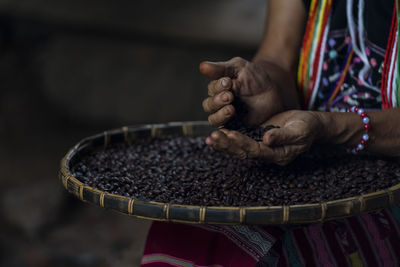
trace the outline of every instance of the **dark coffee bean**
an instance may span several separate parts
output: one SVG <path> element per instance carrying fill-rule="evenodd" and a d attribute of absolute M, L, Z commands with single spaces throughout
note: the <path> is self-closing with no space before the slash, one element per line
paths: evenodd
<path fill-rule="evenodd" d="M 377 160 L 376 164 L 381 167 L 383 167 L 388 163 L 386 161 L 382 160 Z"/>
<path fill-rule="evenodd" d="M 204 143 L 204 138 L 172 137 L 138 139 L 130 146 L 122 144 L 111 146 L 107 149 L 83 155 L 71 168 L 73 174 L 85 184 L 107 192 L 141 199 L 180 204 L 225 206 L 280 205 L 284 204 L 288 205 L 320 202 L 369 193 L 392 186 L 400 182 L 400 170 L 397 160 L 367 156 L 352 156 L 343 154 L 334 149 L 323 150 L 315 148 L 300 156 L 288 166 L 281 167 L 256 160 L 241 160 L 216 152 L 212 153 Z M 255 129 L 244 128 L 245 132 L 261 139 L 266 129 Z"/>

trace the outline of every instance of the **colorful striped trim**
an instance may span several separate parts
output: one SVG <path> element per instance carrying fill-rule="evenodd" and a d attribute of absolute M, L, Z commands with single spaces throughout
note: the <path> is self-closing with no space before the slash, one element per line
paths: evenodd
<path fill-rule="evenodd" d="M 396 78 L 394 76 L 396 72 L 396 64 L 395 60 L 397 52 L 397 50 L 394 50 L 390 58 L 389 78 L 386 90 L 388 90 L 386 92 L 388 107 L 389 108 L 393 106 L 392 94 L 393 88 L 395 85 Z M 394 46 L 397 46 L 398 38 L 398 34 L 396 33 L 395 37 Z"/>
<path fill-rule="evenodd" d="M 306 105 L 308 105 L 308 109 L 312 109 L 313 106 L 315 101 L 316 96 L 318 91 L 318 87 L 320 82 L 323 63 L 323 55 L 326 47 L 326 43 L 328 38 L 329 26 L 329 22 L 325 30 L 324 36 L 322 42 L 323 46 L 321 50 L 320 51 L 319 62 L 316 75 L 316 80 L 313 85 L 312 92 L 310 89 L 308 97 L 306 100 Z"/>
<path fill-rule="evenodd" d="M 400 60 L 400 46 L 398 41 L 397 39 L 396 54 L 396 65 L 395 67 L 396 79 L 391 90 L 393 91 L 392 100 L 392 106 L 397 106 L 400 101 L 400 90 L 397 89 L 400 84 L 399 64 Z M 399 10 L 399 5 L 398 0 L 395 0 L 396 12 L 396 19 L 397 33 L 396 35 L 398 40 L 399 31 L 400 27 L 399 25 L 400 23 Z"/>
<path fill-rule="evenodd" d="M 320 31 L 315 39 L 313 44 L 316 50 L 311 52 L 311 57 L 309 62 L 309 66 L 307 73 L 307 78 L 306 83 L 308 87 L 307 90 L 307 94 L 306 103 L 309 103 L 310 98 L 313 94 L 313 90 L 318 83 L 316 80 L 320 78 L 320 70 L 322 66 L 324 51 L 326 40 L 329 29 L 329 25 L 328 20 L 330 16 L 326 14 L 330 14 L 330 6 L 328 6 L 328 10 L 325 10 L 327 1 L 324 1 L 323 9 L 325 13 L 326 13 L 323 17 L 320 13 L 319 23 L 322 27 Z M 320 41 L 317 43 L 317 39 Z"/>
<path fill-rule="evenodd" d="M 298 84 L 301 85 L 303 84 L 304 73 L 305 71 L 305 66 L 304 62 L 306 61 L 305 56 L 306 58 L 306 52 L 309 48 L 309 43 L 311 42 L 311 38 L 308 37 L 311 35 L 311 31 L 313 31 L 313 27 L 315 26 L 314 19 L 315 21 L 316 10 L 317 12 L 316 5 L 318 4 L 316 0 L 312 0 L 311 3 L 311 7 L 310 5 L 308 20 L 304 36 L 299 62 L 298 77 Z"/>
<path fill-rule="evenodd" d="M 382 70 L 381 93 L 382 108 L 387 108 L 387 100 L 386 93 L 387 81 L 388 73 L 387 68 L 389 60 L 391 53 L 391 49 L 393 45 L 394 26 L 395 26 L 394 22 L 393 22 L 395 14 L 395 11 L 393 10 L 392 20 L 387 44 L 383 67 Z"/>
<path fill-rule="evenodd" d="M 392 107 L 399 106 L 400 102 L 400 90 L 398 90 L 400 83 L 399 65 L 400 59 L 400 47 L 398 39 L 399 31 L 399 26 L 400 22 L 399 13 L 398 0 L 394 0 L 394 6 L 391 25 L 388 39 L 383 68 L 382 69 L 381 88 L 382 108 L 387 109 Z"/>
<path fill-rule="evenodd" d="M 332 0 L 312 0 L 310 6 L 308 19 L 303 41 L 299 62 L 299 66 L 297 75 L 298 85 L 304 96 L 306 108 L 311 98 L 315 98 L 315 94 L 313 92 L 317 84 L 316 80 L 319 80 L 321 64 L 327 35 L 327 27 L 330 17 L 330 12 L 332 5 Z"/>

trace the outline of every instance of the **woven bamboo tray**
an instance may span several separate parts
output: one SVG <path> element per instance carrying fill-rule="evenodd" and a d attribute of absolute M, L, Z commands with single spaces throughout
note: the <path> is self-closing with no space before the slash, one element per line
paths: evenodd
<path fill-rule="evenodd" d="M 125 142 L 130 144 L 133 140 L 150 136 L 155 137 L 168 135 L 189 136 L 207 136 L 213 129 L 205 122 L 178 122 L 165 124 L 146 125 L 135 127 L 126 127 L 109 131 L 84 139 L 72 148 L 61 161 L 61 169 L 59 175 L 65 188 L 82 201 L 90 203 L 109 209 L 140 218 L 159 221 L 176 222 L 200 224 L 228 224 L 232 225 L 245 224 L 260 224 L 264 225 L 281 224 L 301 224 L 319 222 L 351 216 L 387 207 L 392 204 L 400 202 L 400 183 L 394 186 L 384 190 L 359 196 L 314 204 L 279 206 L 242 207 L 214 206 L 203 206 L 181 205 L 139 200 L 119 195 L 110 194 L 85 185 L 71 174 L 70 167 L 84 154 L 97 149 L 105 148 L 111 144 Z"/>

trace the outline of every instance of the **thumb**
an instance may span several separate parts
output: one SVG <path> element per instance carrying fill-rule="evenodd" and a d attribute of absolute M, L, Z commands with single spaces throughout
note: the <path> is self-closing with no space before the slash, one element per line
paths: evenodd
<path fill-rule="evenodd" d="M 232 75 L 227 75 L 228 73 L 230 68 L 234 68 L 229 66 L 229 62 L 212 62 L 206 61 L 201 63 L 200 62 L 199 68 L 201 73 L 206 76 L 212 79 L 219 79 L 223 77 L 228 77 L 233 78 Z"/>
<path fill-rule="evenodd" d="M 268 131 L 264 134 L 263 139 L 263 144 L 267 145 L 268 146 L 280 146 L 292 144 L 296 141 L 297 137 L 295 133 L 290 129 L 286 128 L 277 128 Z"/>
<path fill-rule="evenodd" d="M 213 62 L 205 61 L 201 63 L 200 62 L 199 68 L 200 72 L 204 75 L 212 79 L 219 79 L 223 77 L 225 77 L 234 78 L 235 74 L 235 69 L 234 64 L 228 61 L 224 62 Z"/>

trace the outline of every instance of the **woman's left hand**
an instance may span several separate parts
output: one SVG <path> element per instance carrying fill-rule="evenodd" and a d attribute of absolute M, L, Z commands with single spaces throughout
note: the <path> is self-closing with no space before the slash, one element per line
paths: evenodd
<path fill-rule="evenodd" d="M 319 136 L 322 129 L 322 124 L 317 112 L 307 111 L 293 110 L 281 113 L 274 116 L 261 126 L 273 125 L 281 127 L 269 130 L 264 134 L 262 142 L 258 142 L 236 131 L 222 129 L 215 131 L 206 139 L 206 143 L 213 149 L 228 153 L 243 159 L 246 158 L 261 158 L 279 165 L 286 165 L 296 158 L 300 154 L 307 150 Z"/>

